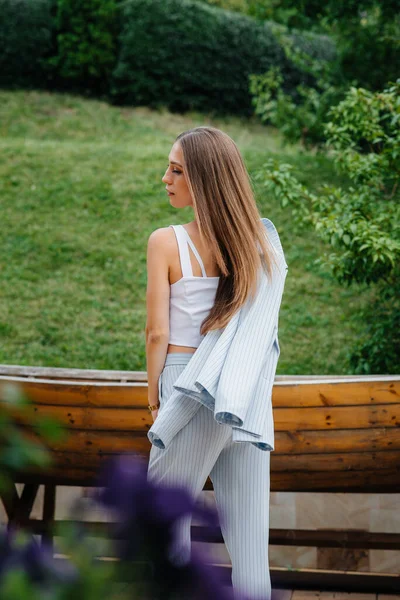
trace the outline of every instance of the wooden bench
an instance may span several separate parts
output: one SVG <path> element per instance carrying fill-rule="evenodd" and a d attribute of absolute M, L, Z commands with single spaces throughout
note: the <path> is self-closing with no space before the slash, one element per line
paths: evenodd
<path fill-rule="evenodd" d="M 271 491 L 321 492 L 400 493 L 400 375 L 387 376 L 276 376 L 273 391 L 276 449 L 271 456 Z M 51 445 L 55 465 L 44 473 L 31 472 L 21 473 L 15 482 L 25 484 L 20 497 L 15 488 L 13 498 L 2 497 L 9 520 L 30 526 L 34 532 L 49 536 L 54 518 L 57 485 L 93 486 L 99 467 L 110 455 L 124 453 L 147 455 L 151 447 L 146 435 L 152 421 L 147 409 L 147 377 L 145 372 L 84 370 L 0 365 L 0 388 L 2 382 L 18 384 L 33 402 L 32 409 L 37 416 L 51 416 L 60 421 L 69 431 L 67 440 Z M 334 589 L 386 592 L 400 592 L 400 576 L 359 573 L 335 573 L 318 570 L 294 570 L 271 568 L 272 583 L 275 587 Z M 400 534 L 328 530 L 310 530 L 270 529 L 270 543 L 279 545 L 400 550 Z M 40 484 L 45 486 L 43 517 L 41 521 L 30 519 L 30 513 Z M 221 535 L 211 538 L 201 528 L 193 526 L 193 539 L 221 542 Z M 213 489 L 209 480 L 205 489 Z M 102 524 L 91 524 L 95 528 Z"/>

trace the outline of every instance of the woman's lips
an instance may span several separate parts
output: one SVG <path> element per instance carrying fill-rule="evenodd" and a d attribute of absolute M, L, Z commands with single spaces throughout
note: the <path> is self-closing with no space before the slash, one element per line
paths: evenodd
<path fill-rule="evenodd" d="M 170 192 L 167 190 L 167 194 L 170 195 L 174 195 L 174 193 Z"/>

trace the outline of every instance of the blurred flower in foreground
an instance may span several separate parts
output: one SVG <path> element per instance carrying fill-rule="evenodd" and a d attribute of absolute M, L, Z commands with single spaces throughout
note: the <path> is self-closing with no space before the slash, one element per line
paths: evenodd
<path fill-rule="evenodd" d="M 0 600 L 110 600 L 114 598 L 127 600 L 233 600 L 233 590 L 222 584 L 216 570 L 197 552 L 191 551 L 191 556 L 184 562 L 171 558 L 171 549 L 177 546 L 177 525 L 181 519 L 193 516 L 201 519 L 210 527 L 218 527 L 217 512 L 197 507 L 196 502 L 185 488 L 160 485 L 147 480 L 147 462 L 122 456 L 109 462 L 97 481 L 101 489 L 94 497 L 115 516 L 116 522 L 108 525 L 116 528 L 111 537 L 118 540 L 116 561 L 103 560 L 101 550 L 92 547 L 87 534 L 86 523 L 69 523 L 66 531 L 62 532 L 61 539 L 67 543 L 67 558 L 61 563 L 54 558 L 52 548 L 44 544 L 39 545 L 35 539 L 22 530 L 15 531 L 11 528 L 0 535 Z M 235 595 L 235 600 L 246 600 L 242 597 Z"/>
<path fill-rule="evenodd" d="M 219 524 L 216 512 L 198 507 L 195 501 L 185 488 L 161 485 L 147 480 L 147 463 L 139 458 L 120 457 L 110 462 L 100 476 L 99 485 L 103 488 L 98 497 L 102 504 L 116 513 L 118 520 L 115 533 L 120 542 L 118 551 L 121 561 L 132 567 L 132 561 L 147 565 L 146 576 L 150 597 L 156 599 L 224 600 L 229 600 L 233 598 L 231 589 L 224 587 L 212 566 L 206 564 L 201 556 L 192 550 L 190 559 L 184 564 L 177 564 L 171 558 L 170 551 L 175 542 L 176 523 L 179 519 L 192 515 L 201 519 L 209 526 L 215 527 Z"/>
<path fill-rule="evenodd" d="M 0 583 L 4 583 L 8 576 L 12 575 L 16 571 L 24 573 L 27 580 L 35 584 L 44 586 L 49 589 L 49 583 L 58 584 L 70 584 L 76 580 L 78 574 L 71 563 L 66 562 L 62 565 L 58 564 L 54 559 L 51 547 L 45 544 L 39 544 L 33 537 L 28 537 L 26 533 L 20 531 L 16 532 L 12 530 L 0 532 Z"/>

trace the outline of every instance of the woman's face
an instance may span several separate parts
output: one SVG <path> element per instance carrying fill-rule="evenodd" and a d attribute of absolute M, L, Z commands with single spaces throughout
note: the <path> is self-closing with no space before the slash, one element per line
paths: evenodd
<path fill-rule="evenodd" d="M 169 154 L 169 165 L 162 179 L 162 180 L 166 185 L 167 192 L 169 196 L 171 205 L 177 208 L 182 208 L 188 206 L 192 206 L 193 202 L 187 184 L 182 150 L 179 142 L 175 142 Z"/>

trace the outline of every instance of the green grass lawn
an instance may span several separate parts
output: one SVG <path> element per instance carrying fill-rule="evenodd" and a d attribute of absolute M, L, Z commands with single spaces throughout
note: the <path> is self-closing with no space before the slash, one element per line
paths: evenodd
<path fill-rule="evenodd" d="M 294 164 L 301 180 L 315 190 L 323 183 L 338 182 L 330 159 L 292 147 L 283 148 L 277 133 L 256 123 L 235 118 L 215 119 L 196 113 L 181 115 L 153 111 L 143 108 L 122 108 L 70 96 L 32 92 L 2 92 L 0 96 L 1 159 L 0 168 L 0 265 L 0 363 L 10 364 L 107 369 L 145 370 L 145 335 L 146 248 L 149 235 L 156 228 L 192 220 L 193 213 L 188 207 L 178 212 L 170 206 L 161 178 L 166 168 L 168 153 L 177 134 L 193 126 L 210 124 L 226 131 L 239 145 L 251 175 L 271 156 Z M 294 226 L 289 209 L 282 210 L 256 185 L 257 199 L 261 215 L 272 220 L 279 231 L 289 267 L 280 318 L 279 336 L 282 351 L 277 374 L 328 374 L 349 372 L 346 355 L 363 327 L 353 314 L 368 300 L 370 292 L 361 286 L 348 289 L 341 288 L 329 273 L 314 266 L 314 260 L 326 250 L 312 231 L 299 233 Z"/>

